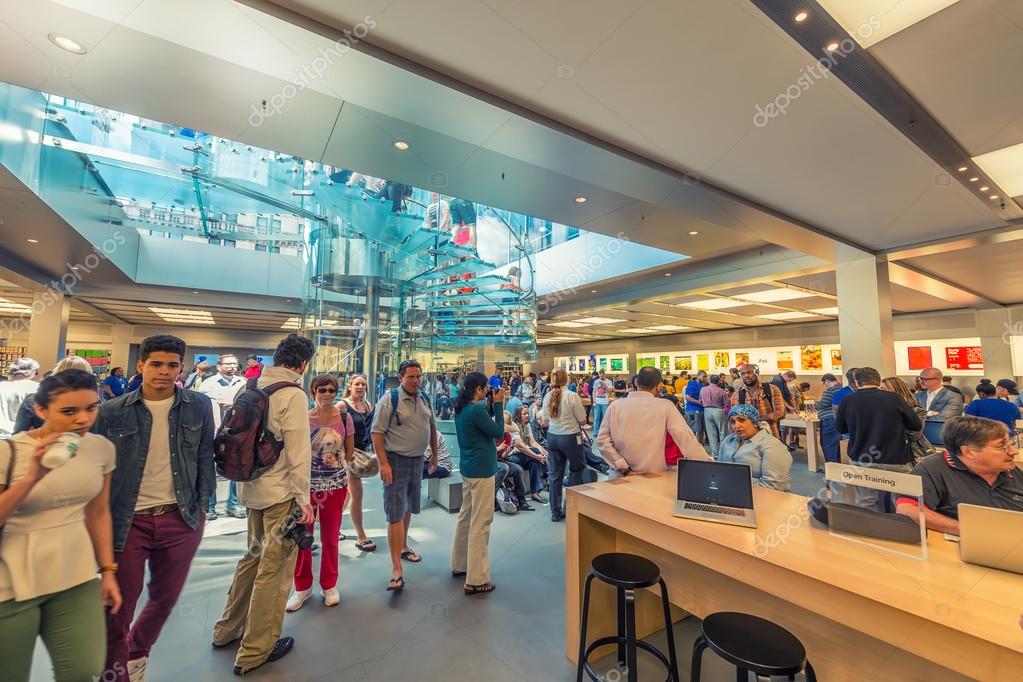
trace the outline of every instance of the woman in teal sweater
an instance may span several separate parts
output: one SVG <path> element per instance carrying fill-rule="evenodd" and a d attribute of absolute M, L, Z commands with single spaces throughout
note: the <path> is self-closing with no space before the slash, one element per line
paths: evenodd
<path fill-rule="evenodd" d="M 456 432 L 460 451 L 460 470 L 463 480 L 462 503 L 455 532 L 452 554 L 452 576 L 457 577 L 465 576 L 464 592 L 468 595 L 490 592 L 496 588 L 490 579 L 488 547 L 491 525 L 494 514 L 495 482 L 497 459 L 495 440 L 504 437 L 503 405 L 508 396 L 507 386 L 495 397 L 492 406 L 488 408 L 487 393 L 487 377 L 478 371 L 466 376 L 454 403 Z"/>

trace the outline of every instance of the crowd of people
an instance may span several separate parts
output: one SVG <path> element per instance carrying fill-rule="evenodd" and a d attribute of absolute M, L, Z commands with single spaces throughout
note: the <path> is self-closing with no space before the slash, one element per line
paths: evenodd
<path fill-rule="evenodd" d="M 406 588 L 406 566 L 424 560 L 408 539 L 413 517 L 421 511 L 422 479 L 449 477 L 457 468 L 436 420 L 453 418 L 463 489 L 449 565 L 468 596 L 494 591 L 487 548 L 495 512 L 525 513 L 546 502 L 553 522 L 564 520 L 564 487 L 596 479 L 597 470 L 615 476 L 664 471 L 684 457 L 747 464 L 757 486 L 788 491 L 794 446 L 779 426 L 785 415 L 801 410 L 811 388 L 788 371 L 763 382 L 756 365 L 742 365 L 723 375 L 666 376 L 646 366 L 628 381 L 610 379 L 602 370 L 580 378 L 561 368 L 539 374 L 441 375 L 427 382 L 416 359 L 400 363 L 397 387 L 369 395 L 366 377 L 319 375 L 302 388 L 314 348 L 308 339 L 293 333 L 280 342 L 268 367 L 251 355 L 242 373 L 236 355 L 221 355 L 213 366 L 185 368 L 186 342 L 170 335 L 145 338 L 132 381 L 118 369 L 100 383 L 84 359 L 69 356 L 38 382 L 39 363 L 25 357 L 14 362 L 0 391 L 0 479 L 0 519 L 4 531 L 0 565 L 0 648 L 14 679 L 28 679 L 35 638 L 44 639 L 58 679 L 145 680 L 149 656 L 180 595 L 207 523 L 217 518 L 214 436 L 245 390 L 258 387 L 266 398 L 265 428 L 280 445 L 280 457 L 258 477 L 230 482 L 226 514 L 247 519 L 246 551 L 236 566 L 224 608 L 210 635 L 213 647 L 235 647 L 234 673 L 243 674 L 291 652 L 295 640 L 282 635 L 285 613 L 299 610 L 314 594 L 313 532 L 319 525 L 319 588 L 325 606 L 338 606 L 343 512 L 349 506 L 358 550 L 370 553 L 378 548 L 363 527 L 363 476 L 380 471 L 391 570 L 386 591 Z M 1023 510 L 1023 480 L 1013 463 L 1021 397 L 1013 380 L 982 381 L 970 403 L 935 367 L 922 370 L 913 385 L 866 367 L 848 370 L 845 385 L 832 374 L 823 375 L 817 407 L 826 459 L 922 476 L 925 520 L 934 530 L 957 532 L 956 503 L 970 502 Z M 919 514 L 918 500 L 854 488 L 855 504 L 883 513 Z M 145 588 L 149 598 L 136 616 L 136 606 Z"/>

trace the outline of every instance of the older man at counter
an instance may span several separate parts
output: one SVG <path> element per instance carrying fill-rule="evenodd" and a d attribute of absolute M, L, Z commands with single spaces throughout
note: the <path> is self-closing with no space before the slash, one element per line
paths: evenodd
<path fill-rule="evenodd" d="M 985 418 L 964 416 L 951 418 L 947 421 L 942 433 L 946 452 L 927 456 L 912 471 L 923 479 L 924 517 L 927 526 L 930 530 L 959 535 L 958 504 L 965 503 L 1005 509 L 1023 512 L 1023 470 L 1014 462 L 1018 451 L 1003 423 Z M 898 497 L 897 512 L 916 519 L 919 513 L 917 499 L 910 497 Z"/>

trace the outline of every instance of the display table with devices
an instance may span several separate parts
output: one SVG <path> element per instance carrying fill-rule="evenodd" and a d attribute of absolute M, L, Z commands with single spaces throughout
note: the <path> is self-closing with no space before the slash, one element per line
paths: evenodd
<path fill-rule="evenodd" d="M 928 559 L 915 559 L 831 534 L 810 520 L 805 497 L 762 488 L 752 489 L 756 528 L 674 516 L 680 492 L 676 472 L 627 477 L 568 489 L 566 557 L 567 657 L 574 662 L 578 654 L 581 589 L 593 556 L 609 552 L 635 553 L 656 562 L 667 584 L 674 618 L 725 611 L 745 612 L 763 617 L 789 630 L 804 644 L 820 679 L 828 682 L 874 680 L 1023 680 L 1023 575 L 962 562 L 958 544 L 947 540 L 939 533 L 927 533 Z M 614 634 L 617 624 L 613 591 L 604 585 L 593 585 L 587 640 Z M 636 598 L 638 636 L 644 637 L 664 627 L 663 611 L 656 593 L 641 589 Z"/>

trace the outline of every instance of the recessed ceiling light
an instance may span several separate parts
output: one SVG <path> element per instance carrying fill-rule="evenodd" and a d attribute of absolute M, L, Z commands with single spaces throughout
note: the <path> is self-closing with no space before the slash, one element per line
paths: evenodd
<path fill-rule="evenodd" d="M 31 238 L 30 238 L 26 240 L 28 243 L 32 243 L 34 244 L 39 242 L 39 240 Z"/>
<path fill-rule="evenodd" d="M 0 313 L 11 313 L 18 314 L 31 313 L 31 307 L 17 303 L 9 299 L 4 298 L 0 298 Z"/>
<path fill-rule="evenodd" d="M 812 309 L 808 310 L 810 312 L 822 315 L 837 316 L 839 313 L 839 309 L 837 306 L 824 308 Z"/>
<path fill-rule="evenodd" d="M 969 182 L 976 182 L 980 179 L 976 176 L 974 177 L 969 178 Z"/>
<path fill-rule="evenodd" d="M 588 317 L 586 318 L 582 318 L 575 320 L 577 322 L 597 325 L 598 324 L 613 324 L 622 322 L 622 320 L 616 318 L 598 317 Z"/>
<path fill-rule="evenodd" d="M 957 169 L 960 172 L 964 172 L 969 169 L 968 168 L 967 166 L 962 166 Z"/>
<path fill-rule="evenodd" d="M 748 305 L 747 302 L 740 301 L 724 298 L 710 298 L 687 303 L 677 304 L 682 307 L 693 308 L 705 310 L 720 310 Z"/>
<path fill-rule="evenodd" d="M 664 276 L 667 277 L 671 277 L 672 275 L 672 273 L 665 273 Z"/>
<path fill-rule="evenodd" d="M 836 51 L 839 47 L 839 43 L 837 42 L 832 42 L 825 47 L 828 52 L 832 52 Z"/>
<path fill-rule="evenodd" d="M 998 199 L 999 197 L 999 195 L 991 195 L 989 198 L 993 200 Z"/>
<path fill-rule="evenodd" d="M 577 203 L 581 204 L 586 202 L 587 201 L 587 197 L 583 196 L 578 196 L 573 200 Z"/>
<path fill-rule="evenodd" d="M 407 151 L 410 147 L 409 143 L 401 140 L 396 140 L 398 141 L 394 141 L 393 145 L 397 150 L 402 151 Z"/>
<path fill-rule="evenodd" d="M 576 328 L 583 328 L 589 326 L 583 323 L 572 321 L 560 321 L 558 322 L 551 322 L 547 325 L 553 327 Z"/>
<path fill-rule="evenodd" d="M 210 311 L 178 308 L 154 307 L 149 307 L 149 310 L 165 321 L 178 323 L 195 324 L 214 325 L 215 321 Z"/>
<path fill-rule="evenodd" d="M 982 186 L 978 189 L 981 191 L 988 191 L 990 187 L 986 186 Z"/>
<path fill-rule="evenodd" d="M 695 230 L 692 230 L 688 232 L 688 235 L 693 236 L 695 236 L 699 234 L 699 232 Z"/>
<path fill-rule="evenodd" d="M 597 290 L 591 290 L 591 293 L 597 293 Z"/>
<path fill-rule="evenodd" d="M 750 301 L 765 303 L 813 297 L 813 295 L 799 290 L 784 288 L 773 288 L 764 290 L 741 294 L 732 294 L 734 298 Z"/>
<path fill-rule="evenodd" d="M 81 55 L 87 52 L 86 48 L 76 41 L 66 36 L 56 33 L 52 33 L 48 35 L 48 39 L 54 44 L 62 49 L 72 53 Z"/>
<path fill-rule="evenodd" d="M 757 318 L 780 321 L 817 317 L 817 315 L 808 312 L 796 311 L 789 311 L 787 312 L 782 312 L 756 316 Z"/>
<path fill-rule="evenodd" d="M 199 292 L 195 290 L 193 290 L 192 293 L 194 294 L 198 294 Z"/>
<path fill-rule="evenodd" d="M 801 11 L 796 14 L 794 18 L 796 22 L 802 22 L 806 20 L 808 16 L 808 12 L 805 11 Z"/>
<path fill-rule="evenodd" d="M 624 328 L 617 331 L 624 333 L 650 333 L 656 330 L 648 328 Z"/>
<path fill-rule="evenodd" d="M 679 331 L 689 329 L 692 327 L 677 325 L 659 325 L 657 326 L 650 327 L 650 329 L 658 331 Z"/>

